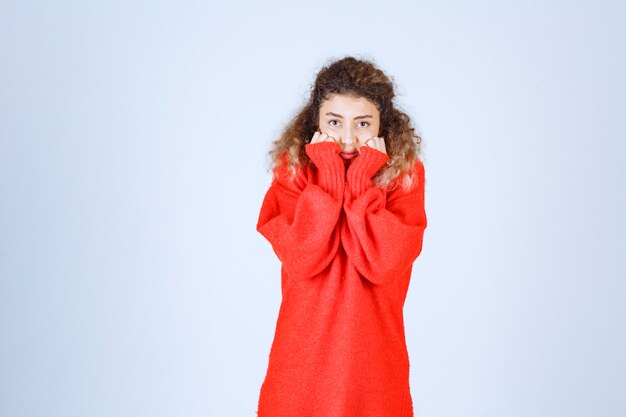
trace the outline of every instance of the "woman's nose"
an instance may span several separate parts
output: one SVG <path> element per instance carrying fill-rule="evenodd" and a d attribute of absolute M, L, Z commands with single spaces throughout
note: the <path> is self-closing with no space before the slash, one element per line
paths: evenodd
<path fill-rule="evenodd" d="M 355 144 L 357 139 L 354 134 L 351 130 L 347 130 L 342 133 L 341 138 L 342 142 L 346 144 Z"/>

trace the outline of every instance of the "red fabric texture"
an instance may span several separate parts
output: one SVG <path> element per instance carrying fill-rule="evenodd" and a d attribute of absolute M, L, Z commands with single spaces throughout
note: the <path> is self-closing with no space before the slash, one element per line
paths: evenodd
<path fill-rule="evenodd" d="M 404 332 L 403 308 L 414 262 L 421 252 L 423 236 L 427 223 L 424 201 L 424 166 L 418 159 L 414 167 L 413 184 L 408 191 L 399 186 L 391 191 L 377 187 L 370 180 L 389 159 L 385 153 L 368 147 L 361 147 L 359 156 L 348 162 L 341 159 L 339 144 L 332 142 L 306 144 L 305 150 L 314 163 L 298 171 L 295 181 L 290 180 L 285 163 L 277 167 L 261 208 L 256 229 L 268 240 L 281 263 L 281 285 L 282 297 L 266 375 L 260 390 L 257 413 L 259 417 L 413 417 L 413 404 L 409 386 L 409 361 Z"/>

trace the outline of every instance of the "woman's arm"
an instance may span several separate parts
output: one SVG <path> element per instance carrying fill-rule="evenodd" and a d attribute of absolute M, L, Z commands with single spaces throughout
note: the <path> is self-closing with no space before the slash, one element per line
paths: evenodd
<path fill-rule="evenodd" d="M 361 153 L 349 168 L 346 177 L 345 195 L 343 208 L 346 214 L 346 224 L 342 226 L 341 240 L 350 260 L 364 277 L 375 284 L 383 285 L 390 282 L 412 265 L 421 252 L 423 236 L 427 223 L 424 201 L 424 168 L 421 161 L 417 160 L 413 179 L 414 183 L 408 191 L 403 190 L 400 186 L 389 193 L 373 185 L 370 178 L 388 161 L 388 156 L 384 153 L 368 147 L 361 147 Z"/>
<path fill-rule="evenodd" d="M 307 174 L 299 170 L 295 181 L 288 179 L 287 165 L 283 162 L 275 171 L 272 183 L 264 199 L 256 228 L 271 244 L 276 254 L 288 274 L 304 278 L 315 276 L 326 268 L 335 256 L 340 243 L 340 234 L 338 223 L 342 207 L 345 185 L 345 167 L 339 155 L 340 148 L 338 144 L 333 142 L 320 142 L 305 145 L 306 152 L 318 169 Z"/>

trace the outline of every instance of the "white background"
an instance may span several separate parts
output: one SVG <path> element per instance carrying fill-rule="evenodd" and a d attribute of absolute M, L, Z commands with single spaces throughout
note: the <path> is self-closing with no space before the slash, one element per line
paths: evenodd
<path fill-rule="evenodd" d="M 229 7 L 208 2 L 1 2 L 0 12 L 0 415 L 62 417 L 254 416 L 280 301 L 280 266 L 269 243 L 255 230 L 258 213 L 270 180 L 266 157 L 271 142 L 305 99 L 316 72 L 330 60 L 349 55 L 371 59 L 396 80 L 398 105 L 408 113 L 423 137 L 428 225 L 405 305 L 406 334 L 411 364 L 411 386 L 416 416 L 535 416 L 626 416 L 625 189 L 626 9 L 622 2 L 314 2 L 233 2 Z"/>

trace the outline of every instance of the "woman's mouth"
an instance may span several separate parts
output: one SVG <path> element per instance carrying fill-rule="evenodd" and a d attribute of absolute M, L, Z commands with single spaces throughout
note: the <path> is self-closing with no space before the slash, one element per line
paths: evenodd
<path fill-rule="evenodd" d="M 357 156 L 358 154 L 357 150 L 352 150 L 354 151 L 344 151 L 340 152 L 340 156 L 343 158 L 348 160 L 353 158 Z"/>

